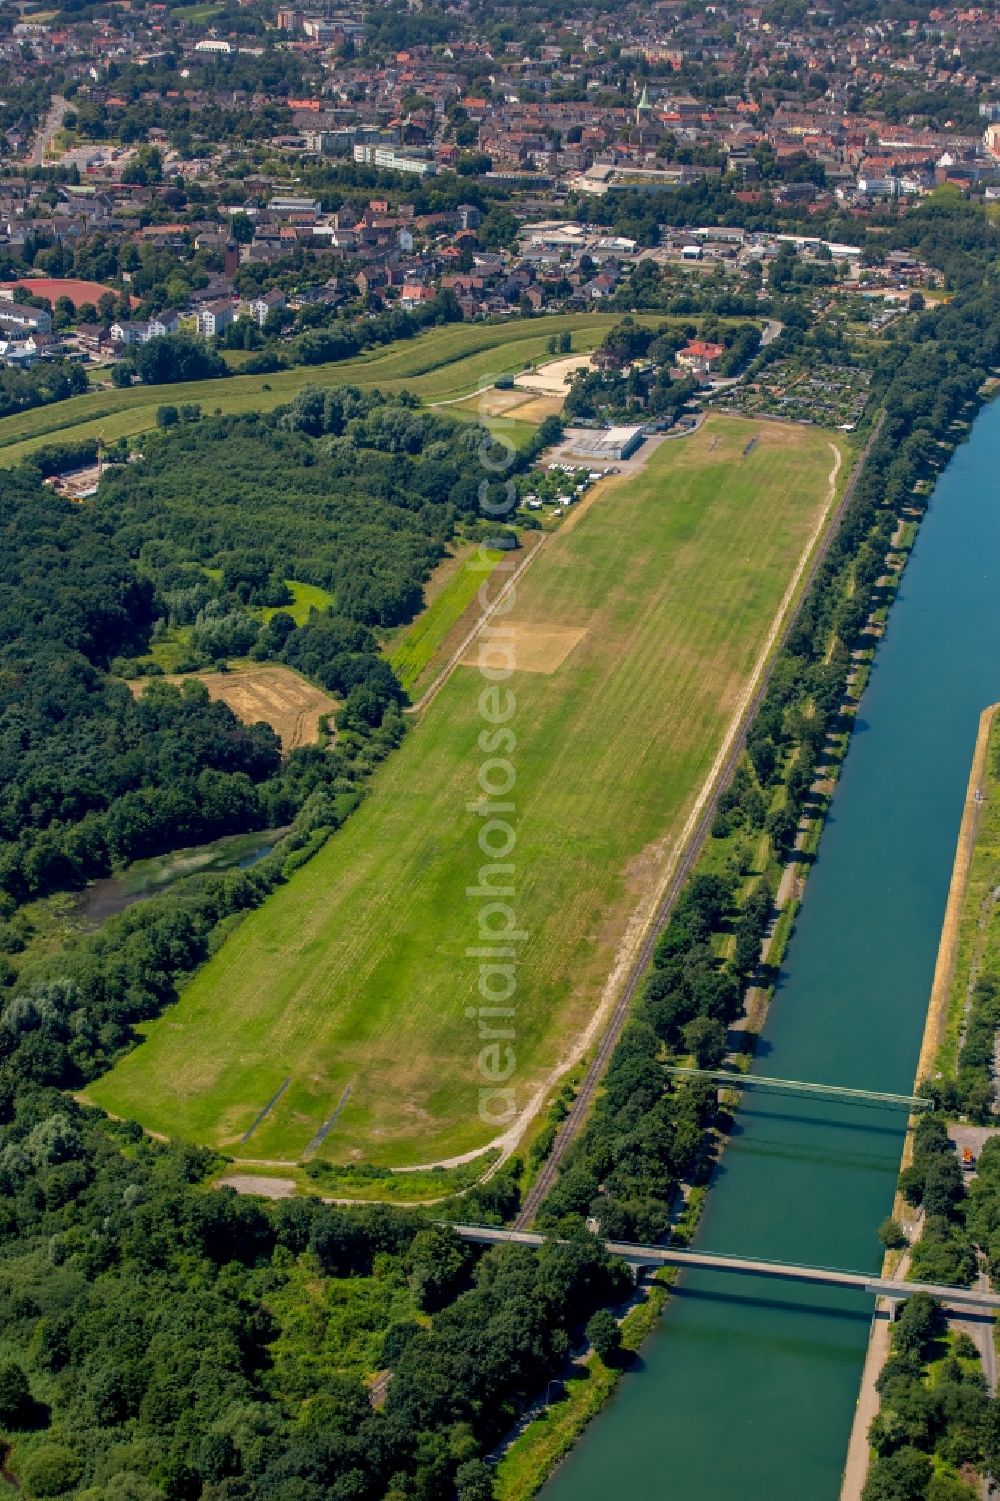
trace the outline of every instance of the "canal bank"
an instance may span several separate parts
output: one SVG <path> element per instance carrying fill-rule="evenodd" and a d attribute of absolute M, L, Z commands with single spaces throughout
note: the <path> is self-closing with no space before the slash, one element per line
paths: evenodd
<path fill-rule="evenodd" d="M 1000 516 L 992 503 L 992 477 L 1000 458 L 1000 410 L 984 410 L 936 488 L 873 671 L 804 905 L 762 1037 L 755 1068 L 772 1075 L 904 1093 L 914 1077 L 964 792 L 980 711 L 1000 690 L 1000 609 L 997 598 Z M 582 1501 L 622 1488 L 644 1494 L 778 1501 L 837 1497 L 870 1323 L 871 1305 L 862 1295 L 789 1289 L 776 1294 L 751 1281 L 703 1273 L 683 1277 L 661 1331 L 543 1494 Z M 875 1271 L 881 1259 L 875 1229 L 891 1205 L 906 1121 L 894 1114 L 855 1106 L 773 1098 L 743 1106 L 697 1238 L 703 1248 Z"/>
<path fill-rule="evenodd" d="M 984 710 L 980 718 L 937 955 L 931 993 L 914 1082 L 914 1091 L 933 1077 L 935 1061 L 944 1038 L 957 953 L 959 931 L 983 806 L 982 793 L 992 730 L 1000 704 L 993 704 Z M 860 1501 L 869 1466 L 869 1428 L 879 1409 L 878 1379 L 890 1352 L 890 1305 L 879 1299 L 874 1315 L 849 1442 L 839 1501 Z M 910 1254 L 907 1248 L 901 1257 L 898 1251 L 887 1251 L 883 1261 L 883 1275 L 906 1276 Z M 913 1218 L 913 1212 L 897 1192 L 893 1213 L 901 1224 Z M 912 1133 L 906 1135 L 901 1160 L 901 1171 L 912 1159 Z M 985 1332 L 985 1340 L 993 1341 L 992 1325 Z"/>

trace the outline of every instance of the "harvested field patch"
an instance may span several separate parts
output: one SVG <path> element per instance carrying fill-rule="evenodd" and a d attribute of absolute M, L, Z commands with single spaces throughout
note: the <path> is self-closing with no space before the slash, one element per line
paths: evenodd
<path fill-rule="evenodd" d="M 227 704 L 244 723 L 266 722 L 280 736 L 284 752 L 317 742 L 320 717 L 331 713 L 338 707 L 337 701 L 287 667 L 274 664 L 239 668 L 226 672 L 205 672 L 183 675 L 168 675 L 166 680 L 178 684 L 195 679 L 204 684 L 210 696 Z M 128 684 L 135 696 L 141 696 L 150 682 L 163 679 L 138 679 Z"/>
<path fill-rule="evenodd" d="M 559 626 L 543 622 L 512 622 L 511 624 L 501 623 L 486 629 L 479 640 L 461 660 L 459 665 L 503 670 L 509 665 L 515 672 L 552 673 L 559 668 L 587 633 L 584 628 Z"/>
<path fill-rule="evenodd" d="M 561 414 L 563 404 L 563 396 L 541 395 L 532 397 L 516 406 L 511 412 L 520 421 L 525 421 L 541 424 L 547 417 Z"/>

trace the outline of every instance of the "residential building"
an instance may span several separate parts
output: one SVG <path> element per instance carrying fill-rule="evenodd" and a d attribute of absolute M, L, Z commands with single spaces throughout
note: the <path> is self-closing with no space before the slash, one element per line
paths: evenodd
<path fill-rule="evenodd" d="M 125 346 L 145 342 L 147 335 L 145 324 L 127 320 L 117 320 L 110 325 L 110 337 L 113 342 Z"/>
<path fill-rule="evenodd" d="M 220 298 L 206 303 L 199 308 L 197 314 L 197 332 L 207 338 L 215 337 L 234 321 L 233 302 L 228 298 Z"/>
<path fill-rule="evenodd" d="M 284 293 L 279 290 L 275 289 L 243 305 L 251 317 L 262 327 L 271 311 L 285 306 L 286 300 Z"/>
<path fill-rule="evenodd" d="M 166 309 L 151 318 L 146 326 L 145 336 L 146 340 L 175 333 L 180 328 L 180 315 L 176 310 Z"/>
<path fill-rule="evenodd" d="M 28 305 L 0 300 L 0 329 L 28 329 L 43 332 L 50 332 L 52 324 L 51 315 L 47 310 Z"/>

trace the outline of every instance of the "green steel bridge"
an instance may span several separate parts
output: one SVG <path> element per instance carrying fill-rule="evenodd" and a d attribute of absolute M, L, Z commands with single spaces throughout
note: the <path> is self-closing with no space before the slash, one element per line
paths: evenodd
<path fill-rule="evenodd" d="M 925 1097 L 820 1084 L 724 1070 L 707 1070 L 667 1064 L 663 1066 L 668 1073 L 677 1077 L 708 1080 L 721 1089 L 757 1089 L 819 1097 L 827 1097 L 846 1101 L 903 1108 L 912 1113 L 934 1109 L 933 1101 Z"/>

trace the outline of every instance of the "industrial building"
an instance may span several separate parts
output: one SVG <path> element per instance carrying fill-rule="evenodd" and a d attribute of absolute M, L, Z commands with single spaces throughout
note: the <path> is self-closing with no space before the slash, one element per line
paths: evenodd
<path fill-rule="evenodd" d="M 566 436 L 571 440 L 571 451 L 575 454 L 607 462 L 626 460 L 638 450 L 644 440 L 644 434 L 641 426 L 614 426 L 606 429 L 585 429 L 575 430 Z"/>

